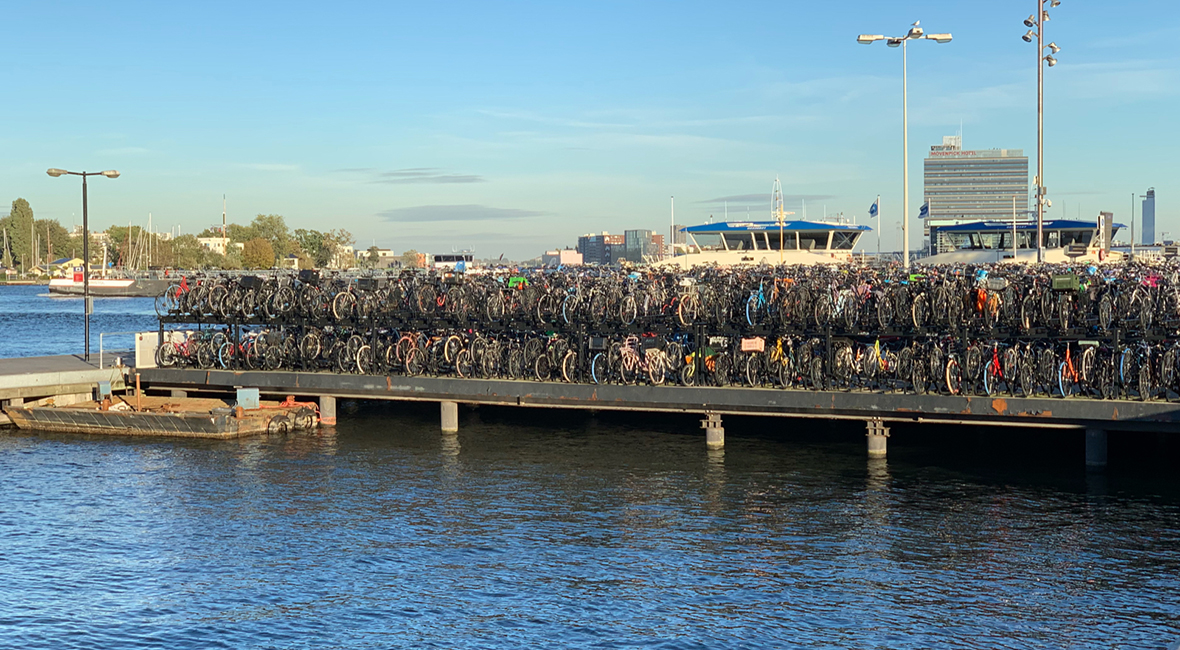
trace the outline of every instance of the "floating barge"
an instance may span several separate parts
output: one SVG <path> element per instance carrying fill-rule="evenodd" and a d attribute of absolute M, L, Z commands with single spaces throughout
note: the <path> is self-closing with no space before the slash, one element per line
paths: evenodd
<path fill-rule="evenodd" d="M 315 427 L 318 422 L 314 406 L 292 402 L 263 401 L 257 409 L 244 409 L 232 406 L 232 402 L 219 399 L 143 396 L 137 399 L 116 396 L 102 403 L 89 401 L 62 406 L 10 406 L 4 410 L 18 429 L 119 436 L 153 436 L 226 439 L 268 434 L 282 434 Z"/>

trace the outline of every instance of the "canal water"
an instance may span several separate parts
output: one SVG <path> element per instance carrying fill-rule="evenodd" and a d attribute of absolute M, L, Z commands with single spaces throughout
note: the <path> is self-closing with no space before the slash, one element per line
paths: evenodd
<path fill-rule="evenodd" d="M 1154 436 L 1111 437 L 1111 467 L 1103 476 L 1084 473 L 1080 434 L 960 429 L 894 428 L 888 461 L 866 460 L 863 425 L 729 418 L 725 451 L 707 451 L 695 417 L 464 408 L 458 437 L 440 435 L 437 406 L 341 402 L 339 426 L 319 432 L 239 441 L 137 440 L 0 431 L 0 648 L 81 648 L 1163 648 L 1180 639 L 1180 485 L 1176 480 L 1177 443 Z"/>
<path fill-rule="evenodd" d="M 85 350 L 83 299 L 79 297 L 51 296 L 46 286 L 0 286 L 0 358 L 52 355 L 82 354 Z M 99 351 L 99 333 L 113 333 L 103 337 L 104 347 L 128 350 L 133 348 L 132 335 L 115 333 L 156 330 L 158 326 L 155 316 L 154 300 L 150 298 L 102 298 L 94 300 L 94 312 L 91 316 L 91 344 L 92 356 Z"/>

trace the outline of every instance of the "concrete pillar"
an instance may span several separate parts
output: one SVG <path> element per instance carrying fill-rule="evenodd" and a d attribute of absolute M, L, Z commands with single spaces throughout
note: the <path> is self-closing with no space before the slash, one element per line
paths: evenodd
<path fill-rule="evenodd" d="M 458 420 L 458 403 L 450 401 L 444 401 L 440 403 L 441 407 L 441 428 L 443 433 L 457 433 L 459 429 Z"/>
<path fill-rule="evenodd" d="M 23 397 L 14 397 L 8 400 L 8 406 L 23 406 L 25 401 Z"/>
<path fill-rule="evenodd" d="M 707 447 L 715 449 L 724 447 L 725 434 L 720 415 L 715 413 L 706 413 L 706 418 L 701 421 L 701 427 L 705 430 Z"/>
<path fill-rule="evenodd" d="M 878 419 L 874 419 L 866 422 L 867 434 L 867 445 L 869 458 L 885 458 L 887 454 L 887 440 L 890 435 L 889 428 L 885 426 L 882 420 Z"/>
<path fill-rule="evenodd" d="M 1085 438 L 1086 468 L 1092 470 L 1101 470 L 1105 468 L 1107 464 L 1107 432 L 1102 429 L 1093 427 L 1086 429 Z"/>
<path fill-rule="evenodd" d="M 333 396 L 322 396 L 319 398 L 320 420 L 321 426 L 335 426 L 336 422 L 336 398 Z"/>
<path fill-rule="evenodd" d="M 173 398 L 183 399 L 188 397 L 187 391 L 183 390 L 173 389 L 170 392 L 170 397 Z"/>

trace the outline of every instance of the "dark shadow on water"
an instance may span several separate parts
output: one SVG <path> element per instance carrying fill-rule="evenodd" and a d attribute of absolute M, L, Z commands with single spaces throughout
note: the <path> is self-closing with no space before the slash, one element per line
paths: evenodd
<path fill-rule="evenodd" d="M 981 485 L 1039 487 L 1096 496 L 1123 494 L 1180 503 L 1180 487 L 1171 478 L 1171 471 L 1180 459 L 1180 435 L 1113 431 L 1109 438 L 1109 465 L 1104 472 L 1087 472 L 1084 463 L 1084 433 L 1080 430 L 891 423 L 887 465 L 893 475 L 917 480 L 954 477 Z M 482 436 L 510 436 L 514 439 L 553 436 L 591 440 L 596 436 L 623 438 L 607 444 L 643 448 L 665 446 L 680 450 L 698 447 L 706 454 L 699 414 L 460 406 L 460 434 L 467 437 L 480 430 Z M 863 477 L 866 459 L 865 425 L 862 421 L 736 416 L 724 416 L 726 464 L 741 463 L 748 456 L 815 459 Z M 345 401 L 341 403 L 341 430 L 349 435 L 372 429 L 366 423 L 392 420 L 418 431 L 429 441 L 439 434 L 439 405 L 432 402 Z"/>

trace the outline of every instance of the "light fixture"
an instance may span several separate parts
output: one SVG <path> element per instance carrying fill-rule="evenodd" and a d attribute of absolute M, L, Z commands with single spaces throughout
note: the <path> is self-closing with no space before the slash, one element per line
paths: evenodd
<path fill-rule="evenodd" d="M 1021 37 L 1026 42 L 1031 42 L 1034 36 L 1036 35 L 1034 31 L 1030 29 L 1026 34 Z"/>
<path fill-rule="evenodd" d="M 101 172 L 102 176 L 113 179 L 120 177 L 120 173 L 115 170 L 108 170 Z"/>
<path fill-rule="evenodd" d="M 1062 49 L 1053 42 L 1051 42 L 1047 47 L 1050 49 L 1052 54 L 1055 54 L 1057 53 Z"/>
<path fill-rule="evenodd" d="M 66 170 L 55 168 L 51 168 L 47 170 L 47 174 L 52 177 L 59 177 L 68 173 Z"/>
<path fill-rule="evenodd" d="M 1050 21 L 1050 17 L 1047 11 L 1042 11 L 1042 21 L 1045 22 Z"/>
<path fill-rule="evenodd" d="M 942 33 L 938 34 L 927 34 L 923 37 L 929 40 L 933 40 L 941 44 L 951 42 L 952 38 L 952 35 L 948 33 Z"/>
<path fill-rule="evenodd" d="M 1058 7 L 1061 3 L 1061 1 L 1059 0 L 1051 0 L 1050 7 L 1054 8 Z"/>
<path fill-rule="evenodd" d="M 1046 55 L 1045 59 L 1049 67 L 1052 67 L 1056 65 L 1057 61 L 1052 55 Z"/>
<path fill-rule="evenodd" d="M 885 39 L 883 35 L 874 35 L 862 34 L 857 37 L 858 43 L 865 44 L 870 44 L 876 41 Z"/>
<path fill-rule="evenodd" d="M 1028 27 L 1033 27 L 1036 25 L 1035 16 L 1030 14 L 1028 18 L 1024 20 L 1024 24 Z"/>
<path fill-rule="evenodd" d="M 903 39 L 899 38 L 891 38 L 887 40 L 887 45 L 890 47 L 899 47 L 901 44 Z"/>

